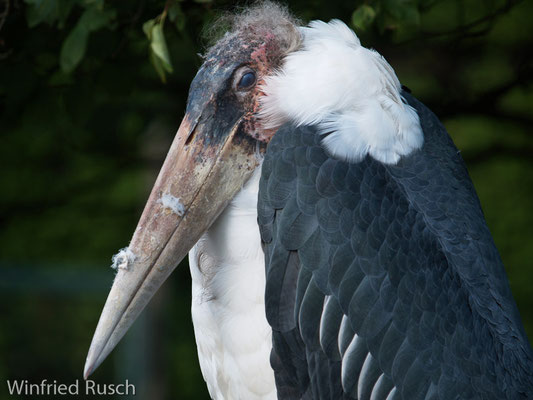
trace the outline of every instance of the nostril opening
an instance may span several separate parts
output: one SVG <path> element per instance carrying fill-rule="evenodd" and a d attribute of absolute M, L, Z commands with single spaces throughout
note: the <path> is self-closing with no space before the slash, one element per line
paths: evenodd
<path fill-rule="evenodd" d="M 197 122 L 196 122 L 194 127 L 189 134 L 185 142 L 185 146 L 188 146 L 190 144 L 194 137 L 195 136 L 198 124 Z"/>

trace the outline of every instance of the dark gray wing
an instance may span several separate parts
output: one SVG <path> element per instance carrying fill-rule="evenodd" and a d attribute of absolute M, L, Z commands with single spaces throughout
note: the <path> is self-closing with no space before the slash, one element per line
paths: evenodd
<path fill-rule="evenodd" d="M 371 400 L 414 399 L 516 399 L 532 397 L 532 353 L 510 291 L 504 269 L 487 227 L 474 189 L 460 155 L 437 118 L 419 102 L 405 94 L 410 104 L 417 109 L 425 136 L 424 147 L 393 166 L 384 165 L 368 157 L 361 162 L 352 164 L 330 158 L 321 146 L 319 137 L 313 127 L 284 126 L 274 135 L 264 160 L 258 202 L 258 218 L 266 257 L 266 313 L 273 330 L 273 349 L 271 357 L 280 399 L 366 399 Z"/>

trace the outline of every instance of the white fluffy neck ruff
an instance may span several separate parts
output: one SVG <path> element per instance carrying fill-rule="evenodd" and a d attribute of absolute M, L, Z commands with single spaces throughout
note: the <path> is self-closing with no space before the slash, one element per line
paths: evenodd
<path fill-rule="evenodd" d="M 303 40 L 302 47 L 287 56 L 281 69 L 264 81 L 261 117 L 266 128 L 275 128 L 290 121 L 298 125 L 317 125 L 320 133 L 325 136 L 322 142 L 326 149 L 333 157 L 351 162 L 358 162 L 368 154 L 380 162 L 394 165 L 401 158 L 420 148 L 423 143 L 423 134 L 417 113 L 400 95 L 401 85 L 393 69 L 380 54 L 373 50 L 362 47 L 355 33 L 339 20 L 329 22 L 313 21 L 306 27 L 300 28 Z"/>

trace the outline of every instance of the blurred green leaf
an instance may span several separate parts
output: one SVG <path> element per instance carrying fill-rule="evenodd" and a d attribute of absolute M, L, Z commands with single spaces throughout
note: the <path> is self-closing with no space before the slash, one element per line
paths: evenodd
<path fill-rule="evenodd" d="M 75 3 L 74 1 L 70 0 L 24 0 L 28 7 L 26 17 L 28 25 L 31 28 L 41 23 L 46 23 L 50 25 L 57 23 L 59 28 L 63 28 L 66 21 Z"/>
<path fill-rule="evenodd" d="M 170 21 L 175 22 L 176 18 L 181 14 L 182 14 L 181 7 L 179 3 L 173 3 L 168 9 L 168 14 Z"/>
<path fill-rule="evenodd" d="M 91 7 L 86 10 L 81 17 L 79 21 L 79 25 L 83 26 L 88 32 L 96 31 L 106 26 L 114 19 L 116 14 L 115 10 L 101 10 L 95 7 Z"/>
<path fill-rule="evenodd" d="M 60 66 L 63 72 L 68 73 L 72 72 L 82 60 L 86 50 L 89 32 L 85 27 L 80 24 L 78 24 L 69 34 L 63 43 L 60 54 Z"/>
<path fill-rule="evenodd" d="M 150 19 L 143 24 L 143 30 L 145 34 L 150 41 L 150 61 L 159 76 L 164 83 L 166 82 L 166 78 L 165 71 L 172 72 L 172 66 L 171 66 L 168 52 L 160 21 L 158 24 L 157 19 Z M 168 61 L 165 66 L 165 57 Z"/>
<path fill-rule="evenodd" d="M 371 25 L 374 20 L 376 16 L 376 12 L 370 5 L 363 4 L 356 9 L 352 15 L 352 23 L 354 27 L 361 30 L 365 30 Z"/>
<path fill-rule="evenodd" d="M 412 0 L 384 0 L 382 4 L 383 4 L 384 10 L 390 14 L 399 24 L 404 25 L 414 25 L 418 26 L 420 23 L 420 14 L 417 3 Z"/>
<path fill-rule="evenodd" d="M 178 31 L 183 32 L 183 31 L 185 27 L 186 17 L 179 3 L 174 3 L 169 7 L 168 12 L 168 16 L 170 21 L 174 23 L 174 24 L 178 30 Z"/>
<path fill-rule="evenodd" d="M 155 19 L 150 19 L 144 23 L 142 28 L 143 30 L 143 31 L 149 40 L 151 41 L 152 37 L 152 29 L 156 22 Z"/>
<path fill-rule="evenodd" d="M 420 13 L 416 5 L 412 4 L 407 6 L 402 10 L 403 13 L 401 18 L 404 25 L 408 25 L 419 26 L 420 24 Z"/>
<path fill-rule="evenodd" d="M 166 83 L 166 75 L 164 67 L 160 58 L 157 57 L 153 51 L 150 51 L 150 61 L 160 78 L 163 83 Z"/>
<path fill-rule="evenodd" d="M 154 54 L 161 62 L 162 67 L 168 72 L 173 72 L 173 70 L 168 50 L 163 31 L 162 23 L 153 25 L 151 32 L 151 43 L 150 47 Z"/>
<path fill-rule="evenodd" d="M 61 70 L 58 70 L 52 74 L 48 80 L 48 84 L 51 86 L 60 86 L 69 85 L 74 83 L 74 80 L 71 74 L 66 73 Z"/>
<path fill-rule="evenodd" d="M 382 5 L 384 10 L 389 13 L 396 18 L 400 18 L 402 14 L 402 10 L 405 6 L 406 2 L 410 0 L 383 0 Z"/>
<path fill-rule="evenodd" d="M 51 24 L 58 18 L 58 1 L 54 0 L 25 0 L 25 2 L 28 6 L 27 14 L 26 14 L 28 26 L 31 28 L 43 22 Z"/>
<path fill-rule="evenodd" d="M 57 20 L 58 18 L 58 27 L 62 29 L 65 25 L 66 21 L 70 14 L 72 9 L 75 4 L 75 2 L 71 0 L 59 0 L 58 3 Z"/>
<path fill-rule="evenodd" d="M 82 0 L 86 5 L 91 6 L 97 9 L 102 10 L 103 10 L 104 6 L 105 0 Z"/>
<path fill-rule="evenodd" d="M 114 19 L 116 14 L 114 10 L 105 11 L 92 7 L 85 10 L 78 22 L 66 38 L 62 46 L 60 54 L 60 66 L 63 72 L 68 73 L 72 72 L 78 65 L 84 57 L 90 32 L 98 30 L 108 25 Z"/>

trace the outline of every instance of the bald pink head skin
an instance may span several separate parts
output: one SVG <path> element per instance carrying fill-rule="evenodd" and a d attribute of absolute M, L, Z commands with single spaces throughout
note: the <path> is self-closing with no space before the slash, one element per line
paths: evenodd
<path fill-rule="evenodd" d="M 212 86 L 211 93 L 217 92 L 222 95 L 220 84 L 224 82 L 230 90 L 223 95 L 223 101 L 238 104 L 242 111 L 242 128 L 245 133 L 259 142 L 268 143 L 276 130 L 270 129 L 264 129 L 259 116 L 261 97 L 265 95 L 262 89 L 266 77 L 273 74 L 281 65 L 286 54 L 278 38 L 269 30 L 247 27 L 246 29 L 228 34 L 221 39 L 208 51 L 204 62 L 191 86 L 191 94 L 199 89 L 205 90 L 206 85 Z M 255 81 L 252 86 L 244 88 L 239 87 L 240 80 L 246 73 L 254 73 Z"/>

